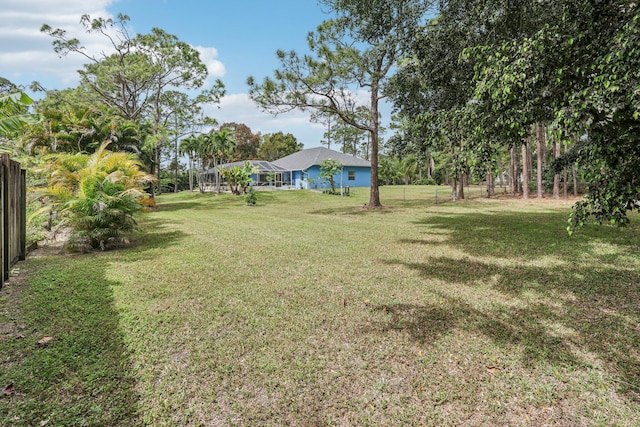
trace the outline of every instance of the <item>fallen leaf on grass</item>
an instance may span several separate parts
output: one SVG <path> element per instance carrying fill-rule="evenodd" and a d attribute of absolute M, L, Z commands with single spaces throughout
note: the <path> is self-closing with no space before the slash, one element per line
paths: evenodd
<path fill-rule="evenodd" d="M 9 396 L 15 394 L 15 388 L 13 384 L 14 383 L 9 383 L 4 387 L 3 394 L 5 396 Z"/>
<path fill-rule="evenodd" d="M 48 337 L 44 337 L 38 341 L 38 344 L 43 346 L 48 344 L 49 343 L 53 340 L 53 337 L 47 336 Z"/>

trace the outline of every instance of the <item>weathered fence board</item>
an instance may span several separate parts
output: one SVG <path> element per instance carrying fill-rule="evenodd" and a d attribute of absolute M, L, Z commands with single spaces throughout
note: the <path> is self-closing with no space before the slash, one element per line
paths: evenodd
<path fill-rule="evenodd" d="M 26 255 L 26 171 L 22 169 L 20 163 L 11 160 L 7 154 L 0 154 L 0 229 L 2 233 L 1 245 L 2 267 L 0 278 L 0 289 L 4 281 L 8 280 L 11 267 L 20 260 L 24 260 Z"/>

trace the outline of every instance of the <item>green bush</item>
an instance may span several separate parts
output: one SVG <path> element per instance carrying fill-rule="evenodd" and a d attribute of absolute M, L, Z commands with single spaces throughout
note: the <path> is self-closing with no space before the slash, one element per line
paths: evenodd
<path fill-rule="evenodd" d="M 253 188 L 254 187 L 250 187 L 245 196 L 245 200 L 247 204 L 247 205 L 252 206 L 256 205 L 257 201 L 257 197 L 256 193 Z"/>
<path fill-rule="evenodd" d="M 422 179 L 415 182 L 416 185 L 437 185 L 436 180 L 432 178 L 422 178 Z"/>
<path fill-rule="evenodd" d="M 124 241 L 126 234 L 135 230 L 136 224 L 133 214 L 141 210 L 141 206 L 138 202 L 138 193 L 128 191 L 123 183 L 111 182 L 103 176 L 93 174 L 82 181 L 78 196 L 69 201 L 67 209 L 69 216 L 69 222 L 72 226 L 76 238 L 88 243 L 94 249 L 99 248 L 104 249 L 108 243 Z"/>
<path fill-rule="evenodd" d="M 104 249 L 108 244 L 126 241 L 126 234 L 136 229 L 136 222 L 133 216 L 142 207 L 139 201 L 145 194 L 142 190 L 142 186 L 154 178 L 140 170 L 140 163 L 132 154 L 106 151 L 106 142 L 91 156 L 78 154 L 72 155 L 60 155 L 55 157 L 51 167 L 52 171 L 48 192 L 54 201 L 53 209 L 61 208 L 60 213 L 64 219 L 62 223 L 71 226 L 73 240 L 79 246 L 87 245 L 94 249 Z"/>

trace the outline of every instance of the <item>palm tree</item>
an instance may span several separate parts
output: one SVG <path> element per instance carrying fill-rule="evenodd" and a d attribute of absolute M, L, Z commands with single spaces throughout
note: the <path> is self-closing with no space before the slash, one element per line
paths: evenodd
<path fill-rule="evenodd" d="M 180 144 L 179 151 L 181 155 L 187 155 L 189 159 L 189 183 L 190 191 L 193 191 L 193 170 L 195 166 L 195 162 L 198 157 L 199 142 L 196 136 L 190 136 L 182 140 Z"/>
<path fill-rule="evenodd" d="M 0 136 L 7 137 L 17 132 L 26 124 L 34 124 L 40 121 L 40 116 L 36 114 L 31 114 L 27 112 L 28 106 L 34 101 L 24 93 L 18 92 L 10 95 L 0 96 Z"/>
<path fill-rule="evenodd" d="M 207 134 L 200 134 L 195 138 L 194 145 L 196 157 L 200 159 L 200 172 L 198 182 L 200 193 L 204 192 L 205 178 L 207 170 L 211 165 L 212 161 L 215 165 L 215 147 L 211 132 Z"/>
<path fill-rule="evenodd" d="M 222 164 L 225 159 L 228 159 L 235 148 L 235 140 L 233 131 L 228 128 L 224 128 L 211 134 L 211 148 L 214 153 L 214 162 L 218 162 L 214 165 L 216 172 L 216 183 L 217 191 L 219 194 L 221 190 L 220 185 L 220 178 L 218 170 L 218 166 Z"/>
<path fill-rule="evenodd" d="M 417 171 L 418 165 L 416 156 L 414 154 L 410 154 L 402 159 L 399 164 L 399 171 L 402 176 L 404 180 L 404 184 L 407 185 L 411 183 L 415 177 Z"/>
<path fill-rule="evenodd" d="M 142 187 L 156 178 L 142 171 L 142 164 L 135 156 L 129 153 L 107 151 L 110 141 L 105 141 L 93 155 L 78 154 L 60 154 L 52 157 L 50 180 L 48 194 L 63 207 L 61 213 L 65 219 L 62 223 L 71 225 L 75 237 L 82 243 L 87 243 L 93 248 L 103 248 L 110 242 L 123 241 L 125 234 L 135 229 L 136 222 L 132 215 L 141 208 L 140 200 L 145 194 Z"/>

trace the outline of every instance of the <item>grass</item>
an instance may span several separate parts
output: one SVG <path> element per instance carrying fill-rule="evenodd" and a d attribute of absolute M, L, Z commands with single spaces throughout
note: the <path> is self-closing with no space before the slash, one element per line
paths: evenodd
<path fill-rule="evenodd" d="M 0 424 L 34 425 L 274 425 L 640 425 L 640 218 L 634 214 L 630 227 L 589 226 L 570 238 L 565 231 L 570 204 L 564 201 L 476 200 L 434 205 L 433 187 L 382 187 L 383 210 L 369 211 L 360 208 L 369 198 L 364 189 L 347 198 L 294 191 L 259 193 L 257 207 L 247 207 L 241 197 L 181 193 L 159 197 L 159 209 L 141 218 L 142 230 L 130 248 L 87 255 L 44 254 L 28 259 L 0 295 L 0 387 L 13 382 L 16 394 L 0 398 Z M 45 335 L 55 339 L 44 347 L 36 342 Z"/>

